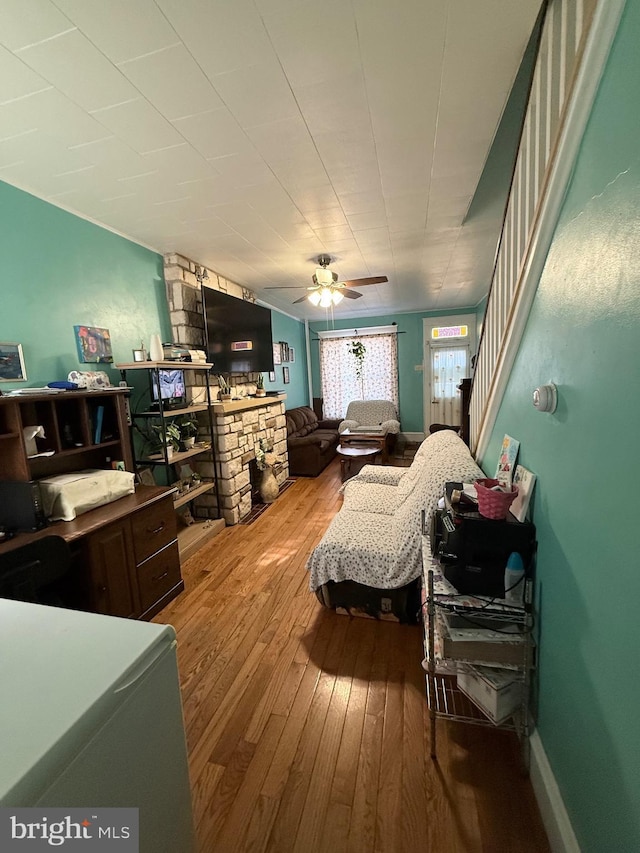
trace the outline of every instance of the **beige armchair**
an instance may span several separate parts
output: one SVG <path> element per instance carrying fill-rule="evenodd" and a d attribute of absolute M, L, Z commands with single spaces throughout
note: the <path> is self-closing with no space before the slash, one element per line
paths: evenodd
<path fill-rule="evenodd" d="M 392 452 L 395 445 L 397 435 L 400 431 L 400 424 L 395 406 L 391 401 L 383 400 L 366 400 L 349 402 L 345 418 L 338 426 L 339 433 L 349 430 L 353 432 L 382 432 L 386 437 L 383 460 Z"/>

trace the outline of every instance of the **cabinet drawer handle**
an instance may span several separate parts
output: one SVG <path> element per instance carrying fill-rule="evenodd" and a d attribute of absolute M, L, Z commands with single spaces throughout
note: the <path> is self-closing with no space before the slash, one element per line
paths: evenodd
<path fill-rule="evenodd" d="M 165 527 L 165 522 L 161 522 L 161 523 L 157 528 L 153 529 L 148 529 L 148 533 L 152 534 L 156 534 L 161 532 Z"/>
<path fill-rule="evenodd" d="M 162 580 L 163 579 L 168 576 L 169 572 L 168 570 L 162 574 L 158 576 L 153 576 L 153 580 L 157 582 Z"/>

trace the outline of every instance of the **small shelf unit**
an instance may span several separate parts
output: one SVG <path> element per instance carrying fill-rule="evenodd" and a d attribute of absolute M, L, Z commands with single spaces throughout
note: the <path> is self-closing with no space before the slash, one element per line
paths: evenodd
<path fill-rule="evenodd" d="M 197 497 L 215 491 L 217 519 L 200 520 L 186 528 L 179 530 L 178 537 L 182 559 L 183 555 L 182 539 L 191 541 L 200 535 L 191 528 L 201 528 L 203 532 L 219 525 L 209 523 L 218 521 L 221 514 L 219 495 L 216 476 L 217 466 L 213 436 L 213 410 L 209 385 L 207 381 L 202 387 L 205 393 L 205 402 L 174 408 L 167 408 L 161 397 L 157 402 L 157 408 L 131 412 L 132 421 L 156 422 L 163 445 L 162 451 L 148 454 L 134 454 L 134 463 L 139 467 L 151 467 L 162 466 L 168 472 L 168 476 L 174 483 L 180 478 L 174 467 L 192 459 L 205 459 L 211 463 L 214 478 L 209 478 L 191 486 L 187 491 L 174 494 L 174 509 L 178 509 L 192 503 Z M 175 419 L 187 415 L 198 415 L 202 416 L 200 423 L 202 428 L 208 433 L 206 440 L 198 442 L 191 448 L 172 452 L 168 449 L 166 427 Z M 148 361 L 127 363 L 117 365 L 125 382 L 128 371 L 145 371 L 150 375 L 155 375 L 155 386 L 160 387 L 159 371 L 163 369 L 203 372 L 209 372 L 213 364 L 200 362 Z"/>
<path fill-rule="evenodd" d="M 501 600 L 469 595 L 461 596 L 443 575 L 438 560 L 432 556 L 429 538 L 426 534 L 423 538 L 423 611 L 426 688 L 430 725 L 431 757 L 437 759 L 437 718 L 515 731 L 521 742 L 524 767 L 528 770 L 530 722 L 529 701 L 531 674 L 535 661 L 533 635 L 532 596 L 533 585 L 531 580 L 527 580 L 525 590 L 525 603 L 523 607 L 508 605 Z M 477 665 L 503 671 L 508 669 L 519 683 L 520 699 L 518 706 L 509 718 L 497 724 L 458 686 L 458 675 L 474 672 Z M 445 643 L 446 629 L 443 613 L 453 608 L 460 614 L 467 614 L 472 625 L 475 614 L 481 613 L 484 618 L 490 617 L 492 622 L 507 634 L 513 634 L 513 641 L 509 641 L 513 651 L 510 661 L 496 660 L 492 652 L 484 653 L 482 644 L 478 644 L 478 653 L 471 654 L 451 652 L 451 644 Z"/>

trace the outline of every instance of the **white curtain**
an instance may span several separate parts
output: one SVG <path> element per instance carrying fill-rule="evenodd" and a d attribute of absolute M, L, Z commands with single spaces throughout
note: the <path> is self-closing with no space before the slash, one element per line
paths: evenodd
<path fill-rule="evenodd" d="M 445 348 L 434 348 L 432 350 L 432 416 L 433 422 L 444 423 L 452 425 L 459 425 L 461 416 L 461 397 L 458 387 L 467 374 L 467 347 Z"/>
<path fill-rule="evenodd" d="M 320 364 L 323 405 L 323 413 L 326 418 L 344 418 L 348 404 L 353 400 L 364 400 L 379 399 L 390 400 L 398 410 L 397 333 L 386 333 L 333 338 L 324 337 L 320 339 Z M 356 374 L 357 362 L 350 350 L 352 340 L 362 341 L 366 349 L 363 361 L 362 378 L 358 379 Z"/>

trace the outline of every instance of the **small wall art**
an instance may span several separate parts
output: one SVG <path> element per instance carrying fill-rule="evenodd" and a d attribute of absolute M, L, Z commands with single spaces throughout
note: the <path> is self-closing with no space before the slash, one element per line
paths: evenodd
<path fill-rule="evenodd" d="M 113 358 L 111 340 L 109 330 L 102 328 L 81 325 L 79 326 L 74 326 L 79 359 L 82 363 L 113 363 Z"/>
<path fill-rule="evenodd" d="M 289 362 L 291 363 L 295 363 L 295 348 L 293 347 L 289 347 Z"/>
<path fill-rule="evenodd" d="M 289 367 L 285 366 L 283 366 L 283 380 L 284 384 L 289 384 L 290 380 Z"/>
<path fill-rule="evenodd" d="M 0 382 L 19 382 L 27 380 L 27 376 L 23 356 L 22 345 L 18 343 L 12 343 L 2 342 L 0 345 Z"/>
<path fill-rule="evenodd" d="M 275 342 L 277 343 L 273 343 L 273 357 L 274 365 L 280 365 L 282 361 L 281 347 L 279 342 Z"/>
<path fill-rule="evenodd" d="M 271 382 L 275 382 L 276 380 L 276 375 L 275 371 L 270 371 L 269 374 L 269 381 Z"/>

